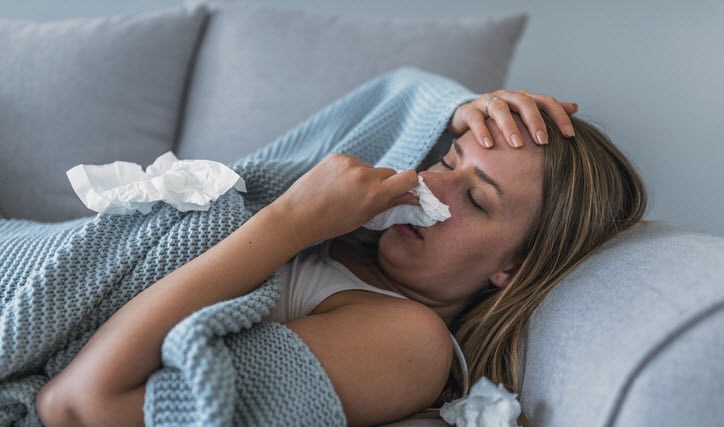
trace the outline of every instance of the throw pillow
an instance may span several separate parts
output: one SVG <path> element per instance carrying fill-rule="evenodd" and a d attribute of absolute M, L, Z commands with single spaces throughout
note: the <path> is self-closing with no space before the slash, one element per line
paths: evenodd
<path fill-rule="evenodd" d="M 487 17 L 456 19 L 423 20 L 392 18 L 354 18 L 325 13 L 274 8 L 266 5 L 211 1 L 202 3 L 208 6 L 211 14 L 207 31 L 194 72 L 186 107 L 184 125 L 176 152 L 180 159 L 208 159 L 228 163 L 269 143 L 325 106 L 371 78 L 398 67 L 411 66 L 449 77 L 478 93 L 502 88 L 516 46 L 526 22 L 526 16 L 522 14 L 494 19 Z"/>
<path fill-rule="evenodd" d="M 123 160 L 148 165 L 158 156 L 172 148 L 188 69 L 206 12 L 204 8 L 178 8 L 169 10 L 129 16 L 44 22 L 0 20 L 0 186 L 0 209 L 7 217 L 52 222 L 96 214 L 84 206 L 74 192 L 64 172 L 78 164 L 100 164 Z"/>

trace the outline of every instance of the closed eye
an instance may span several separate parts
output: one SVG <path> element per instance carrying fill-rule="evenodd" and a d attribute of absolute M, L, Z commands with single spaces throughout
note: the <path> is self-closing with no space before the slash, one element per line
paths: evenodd
<path fill-rule="evenodd" d="M 485 213 L 487 214 L 487 211 L 481 206 L 477 203 L 475 201 L 472 196 L 471 191 L 472 190 L 468 189 L 467 194 L 470 201 L 476 208 L 481 210 Z M 449 164 L 448 165 L 442 157 L 439 162 L 445 167 L 451 170 L 455 170 Z"/>

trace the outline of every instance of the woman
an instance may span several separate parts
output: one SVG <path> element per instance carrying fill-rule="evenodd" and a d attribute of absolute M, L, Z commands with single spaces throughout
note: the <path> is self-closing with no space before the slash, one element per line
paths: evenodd
<path fill-rule="evenodd" d="M 520 392 L 516 347 L 527 318 L 556 282 L 601 243 L 640 219 L 645 209 L 645 192 L 636 171 L 605 137 L 585 122 L 567 116 L 576 106 L 525 92 L 497 91 L 456 109 L 447 130 L 458 138 L 441 161 L 420 173 L 431 191 L 450 208 L 451 219 L 418 229 L 419 237 L 406 226 L 394 226 L 382 232 L 376 249 L 356 246 L 338 237 L 351 233 L 381 211 L 400 203 L 417 203 L 407 191 L 418 184 L 416 172 L 371 167 L 348 155 L 332 154 L 293 184 L 290 189 L 217 245 L 139 294 L 105 323 L 69 365 L 42 389 L 36 400 L 38 413 L 46 425 L 143 425 L 143 402 L 147 378 L 161 366 L 161 344 L 168 331 L 179 321 L 200 308 L 250 292 L 302 250 L 305 256 L 321 249 L 312 243 L 326 241 L 320 248 L 367 287 L 352 285 L 321 300 L 302 317 L 286 319 L 285 325 L 300 336 L 319 359 L 335 387 L 350 425 L 375 425 L 400 419 L 462 396 L 460 368 L 453 369 L 452 330 L 468 362 L 470 384 L 483 376 Z"/>

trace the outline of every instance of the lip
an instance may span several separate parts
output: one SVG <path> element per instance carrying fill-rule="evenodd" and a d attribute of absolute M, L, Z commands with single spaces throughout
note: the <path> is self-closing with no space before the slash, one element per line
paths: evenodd
<path fill-rule="evenodd" d="M 392 227 L 400 234 L 406 237 L 413 239 L 424 240 L 421 233 L 419 235 L 412 231 L 409 224 L 397 224 Z M 419 227 L 418 230 L 419 233 Z"/>

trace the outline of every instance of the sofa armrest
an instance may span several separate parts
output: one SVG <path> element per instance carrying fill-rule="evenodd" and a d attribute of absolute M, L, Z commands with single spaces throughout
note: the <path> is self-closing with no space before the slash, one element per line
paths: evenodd
<path fill-rule="evenodd" d="M 720 303 L 687 322 L 648 354 L 627 381 L 611 414 L 609 426 L 628 427 L 648 425 L 665 426 L 680 426 L 719 425 L 724 419 L 724 405 L 716 404 L 724 394 L 724 346 L 724 304 Z"/>
<path fill-rule="evenodd" d="M 724 354 L 724 314 L 724 238 L 681 230 L 662 222 L 648 221 L 636 225 L 603 245 L 558 284 L 535 311 L 526 329 L 520 366 L 524 371 L 520 399 L 523 411 L 534 427 L 677 425 L 704 425 L 720 423 L 724 409 L 719 404 L 724 386 L 724 369 L 721 364 Z"/>

